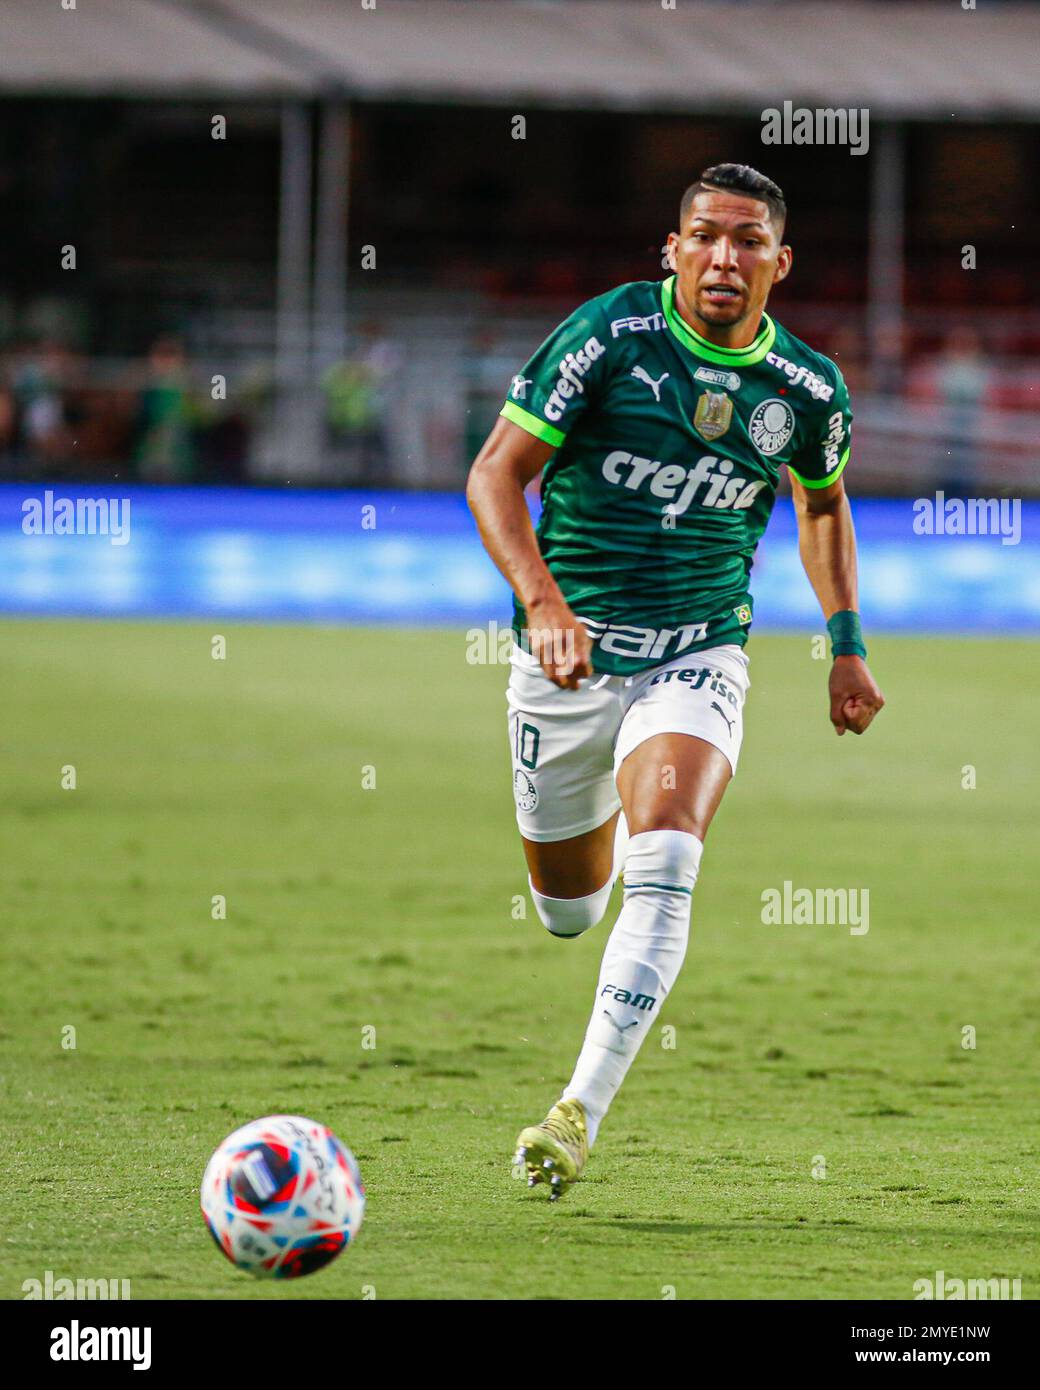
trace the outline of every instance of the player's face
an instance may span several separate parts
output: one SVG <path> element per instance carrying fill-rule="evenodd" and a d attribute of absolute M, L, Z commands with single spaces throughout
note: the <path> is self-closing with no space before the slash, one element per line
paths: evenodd
<path fill-rule="evenodd" d="M 773 284 L 786 277 L 791 263 L 791 248 L 783 244 L 769 218 L 767 205 L 756 199 L 736 193 L 705 191 L 695 197 L 679 231 L 668 234 L 668 260 L 676 275 L 680 306 L 710 328 L 738 331 L 745 324 L 753 335 Z"/>

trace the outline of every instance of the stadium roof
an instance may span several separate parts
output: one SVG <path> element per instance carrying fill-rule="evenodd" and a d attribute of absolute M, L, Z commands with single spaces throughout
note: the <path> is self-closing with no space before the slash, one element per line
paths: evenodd
<path fill-rule="evenodd" d="M 0 90 L 6 94 L 47 95 L 157 95 L 309 91 L 313 84 L 305 72 L 292 63 L 277 59 L 234 34 L 212 28 L 188 5 L 172 5 L 156 0 L 77 0 L 76 9 L 64 10 L 59 0 L 42 5 L 39 0 L 5 0 L 0 7 Z"/>
<path fill-rule="evenodd" d="M 74 11 L 35 0 L 6 0 L 0 11 L 0 90 L 12 95 L 267 96 L 337 93 L 371 99 L 530 104 L 748 114 L 790 99 L 798 106 L 868 106 L 875 117 L 1040 116 L 1037 56 L 1040 51 L 1040 9 L 1031 4 L 981 5 L 974 12 L 949 3 L 702 3 L 680 0 L 675 9 L 623 0 L 549 3 L 544 0 L 381 0 L 369 11 L 356 0 L 80 0 Z"/>

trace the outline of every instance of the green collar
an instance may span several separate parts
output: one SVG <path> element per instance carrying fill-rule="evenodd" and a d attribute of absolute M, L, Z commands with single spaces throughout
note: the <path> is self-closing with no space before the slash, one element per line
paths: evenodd
<path fill-rule="evenodd" d="M 662 282 L 661 290 L 662 306 L 666 321 L 674 336 L 690 351 L 696 355 L 714 363 L 729 366 L 751 365 L 762 360 L 771 348 L 776 336 L 776 326 L 769 316 L 763 312 L 763 324 L 755 340 L 745 348 L 727 348 L 712 343 L 694 330 L 679 314 L 674 305 L 675 275 Z"/>

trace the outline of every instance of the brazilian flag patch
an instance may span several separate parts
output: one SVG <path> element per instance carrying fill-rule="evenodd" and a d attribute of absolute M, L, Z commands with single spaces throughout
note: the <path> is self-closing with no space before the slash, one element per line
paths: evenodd
<path fill-rule="evenodd" d="M 742 604 L 733 609 L 733 611 L 738 621 L 742 625 L 748 625 L 752 620 L 752 611 L 750 605 L 746 604 Z"/>

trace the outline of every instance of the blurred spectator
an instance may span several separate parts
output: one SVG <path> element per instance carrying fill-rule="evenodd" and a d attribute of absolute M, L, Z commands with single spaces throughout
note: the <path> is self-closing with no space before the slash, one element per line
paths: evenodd
<path fill-rule="evenodd" d="M 946 337 L 942 354 L 936 363 L 935 380 L 940 400 L 950 413 L 947 429 L 952 445 L 941 460 L 941 487 L 950 494 L 967 496 L 970 492 L 978 474 L 977 444 L 982 414 L 990 384 L 991 373 L 982 353 L 981 338 L 975 329 L 962 325 L 950 331 Z"/>
<path fill-rule="evenodd" d="M 156 340 L 150 349 L 147 367 L 147 380 L 138 398 L 133 451 L 137 470 L 142 480 L 168 483 L 193 481 L 195 476 L 196 454 L 194 435 L 197 413 L 192 401 L 188 368 L 182 343 L 176 337 L 164 336 Z"/>
<path fill-rule="evenodd" d="M 384 336 L 378 323 L 369 319 L 360 326 L 358 344 L 347 357 L 327 369 L 320 380 L 324 399 L 326 434 L 331 445 L 347 451 L 351 458 L 351 473 L 355 481 L 364 484 L 386 483 L 389 479 L 386 419 L 392 381 L 400 374 L 404 355 L 396 343 Z"/>
<path fill-rule="evenodd" d="M 16 453 L 21 455 L 34 467 L 45 467 L 60 460 L 69 452 L 72 442 L 71 430 L 81 413 L 75 396 L 71 355 L 63 345 L 53 340 L 45 340 L 36 346 L 28 348 L 14 366 L 11 382 L 11 406 L 13 414 L 13 442 Z"/>

